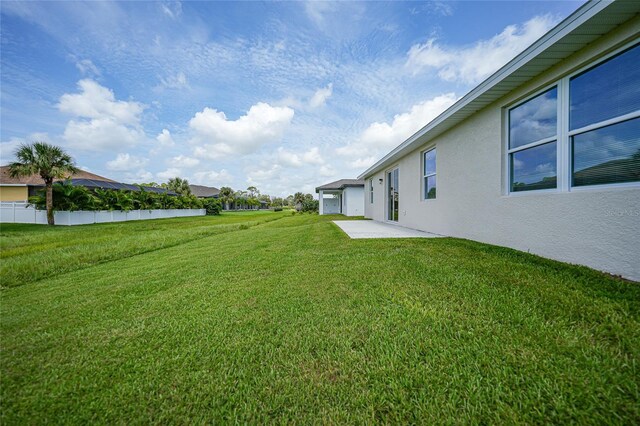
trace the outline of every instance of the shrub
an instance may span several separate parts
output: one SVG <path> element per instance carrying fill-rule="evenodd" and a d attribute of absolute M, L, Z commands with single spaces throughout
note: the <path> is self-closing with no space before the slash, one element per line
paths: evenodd
<path fill-rule="evenodd" d="M 278 212 L 283 211 L 283 208 L 281 207 L 274 207 L 273 210 L 274 212 Z"/>
<path fill-rule="evenodd" d="M 206 210 L 206 214 L 209 215 L 220 215 L 220 213 L 222 209 L 222 205 L 220 200 L 212 198 L 208 198 L 204 200 L 203 201 L 203 206 Z"/>
<path fill-rule="evenodd" d="M 112 210 L 127 211 L 135 209 L 145 210 L 156 209 L 194 209 L 207 208 L 207 214 L 219 214 L 221 208 L 219 200 L 214 200 L 210 207 L 204 206 L 205 202 L 192 195 L 172 196 L 165 193 L 156 193 L 143 190 L 137 191 L 106 189 L 97 188 L 93 191 L 83 186 L 74 186 L 69 182 L 56 182 L 53 186 L 53 211 L 82 211 Z M 44 190 L 40 190 L 33 196 L 29 198 L 29 203 L 39 210 L 46 210 L 46 199 Z"/>
<path fill-rule="evenodd" d="M 312 198 L 305 198 L 305 199 L 302 204 L 301 211 L 304 212 L 317 212 L 319 208 L 319 201 Z"/>

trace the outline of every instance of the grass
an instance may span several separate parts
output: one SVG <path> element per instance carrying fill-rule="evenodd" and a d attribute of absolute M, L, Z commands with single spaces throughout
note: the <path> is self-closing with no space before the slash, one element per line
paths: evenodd
<path fill-rule="evenodd" d="M 240 422 L 313 423 L 530 423 L 631 424 L 640 422 L 640 286 L 586 268 L 563 264 L 516 251 L 457 239 L 349 240 L 328 218 L 310 215 L 241 217 L 254 225 L 240 230 L 240 216 L 214 218 L 204 226 L 202 219 L 185 218 L 174 223 L 190 238 L 134 256 L 121 255 L 70 271 L 53 261 L 51 273 L 1 291 L 1 424 L 74 423 L 116 423 L 139 424 Z M 30 240 L 25 258 L 2 273 L 29 276 L 16 270 L 56 251 L 54 231 L 80 251 L 107 227 L 82 227 L 60 230 L 16 226 L 7 231 L 15 248 Z M 117 235 L 138 234 L 145 238 L 147 227 L 164 226 L 165 220 L 154 223 L 130 223 L 114 229 Z M 238 228 L 199 234 L 196 228 L 238 226 Z M 52 247 L 36 248 L 43 230 Z M 13 258 L 3 251 L 3 264 Z"/>
<path fill-rule="evenodd" d="M 44 227 L 40 225 L 0 224 L 0 275 L 2 279 L 1 287 L 14 287 L 28 282 L 94 265 L 185 243 L 189 241 L 253 226 L 284 217 L 287 213 L 272 213 L 268 211 L 257 211 L 253 212 L 223 212 L 219 217 L 205 216 L 193 218 L 180 218 L 146 221 L 140 221 L 68 227 Z"/>

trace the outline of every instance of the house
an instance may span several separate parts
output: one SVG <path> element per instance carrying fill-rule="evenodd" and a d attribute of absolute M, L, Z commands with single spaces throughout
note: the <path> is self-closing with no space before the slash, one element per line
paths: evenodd
<path fill-rule="evenodd" d="M 36 174 L 30 176 L 14 178 L 10 176 L 9 170 L 9 166 L 0 166 L 0 201 L 5 202 L 9 201 L 20 202 L 26 202 L 29 197 L 36 195 L 36 192 L 44 188 L 44 183 L 41 177 Z M 116 183 L 115 181 L 92 173 L 81 170 L 69 177 L 72 179 L 85 179 L 89 181 L 101 182 Z M 63 181 L 66 179 L 56 179 L 53 181 Z"/>
<path fill-rule="evenodd" d="M 362 173 L 366 188 L 365 217 L 429 232 L 509 247 L 562 261 L 584 265 L 640 281 L 640 1 L 589 1 L 445 111 Z"/>
<path fill-rule="evenodd" d="M 192 194 L 199 198 L 218 198 L 220 191 L 218 188 L 205 186 L 201 185 L 189 185 Z"/>
<path fill-rule="evenodd" d="M 36 174 L 30 176 L 14 178 L 10 176 L 9 170 L 9 166 L 0 166 L 0 202 L 27 202 L 29 197 L 36 195 L 37 191 L 44 189 L 45 185 L 41 177 Z M 85 171 L 81 170 L 65 179 L 54 179 L 54 182 L 66 181 L 73 185 L 84 186 L 90 189 L 97 189 L 95 188 L 122 190 L 139 191 L 141 187 L 131 184 L 122 183 Z M 150 187 L 144 186 L 144 190 L 149 192 L 166 193 L 170 195 L 176 195 L 176 193 L 162 188 Z"/>
<path fill-rule="evenodd" d="M 364 212 L 364 180 L 354 179 L 343 179 L 333 182 L 317 187 L 315 192 L 319 194 L 319 214 L 343 214 L 346 216 L 363 216 Z"/>

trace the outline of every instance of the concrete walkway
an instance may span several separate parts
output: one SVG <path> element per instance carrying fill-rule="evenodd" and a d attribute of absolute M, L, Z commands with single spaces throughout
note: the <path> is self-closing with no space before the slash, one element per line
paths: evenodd
<path fill-rule="evenodd" d="M 412 229 L 386 223 L 379 222 L 371 220 L 364 220 L 342 221 L 332 221 L 345 232 L 350 238 L 355 239 L 382 238 L 432 238 L 443 237 L 440 235 L 434 234 Z"/>

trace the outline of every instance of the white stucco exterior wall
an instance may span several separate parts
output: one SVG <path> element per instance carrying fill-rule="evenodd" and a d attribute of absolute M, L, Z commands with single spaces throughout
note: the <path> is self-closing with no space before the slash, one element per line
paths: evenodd
<path fill-rule="evenodd" d="M 323 201 L 323 212 L 319 214 L 338 214 L 340 213 L 340 209 L 339 198 L 335 197 L 328 198 L 325 196 L 322 201 Z"/>
<path fill-rule="evenodd" d="M 399 167 L 399 224 L 424 231 L 509 247 L 566 262 L 580 264 L 640 281 L 640 185 L 623 188 L 596 188 L 567 192 L 542 192 L 507 195 L 505 140 L 503 133 L 502 108 L 559 79 L 637 36 L 640 17 L 636 19 L 611 33 L 489 106 L 479 111 L 457 126 L 402 158 L 388 169 Z M 433 146 L 437 146 L 437 198 L 433 200 L 422 200 L 421 153 Z M 381 221 L 385 220 L 386 204 L 386 174 L 382 171 L 365 178 L 365 188 L 368 188 L 368 180 L 373 178 L 374 196 L 373 204 L 366 200 L 365 217 Z"/>
<path fill-rule="evenodd" d="M 346 187 L 343 191 L 342 197 L 343 207 L 342 211 L 344 215 L 349 216 L 364 216 L 364 187 Z"/>

